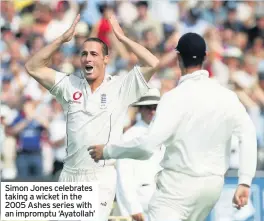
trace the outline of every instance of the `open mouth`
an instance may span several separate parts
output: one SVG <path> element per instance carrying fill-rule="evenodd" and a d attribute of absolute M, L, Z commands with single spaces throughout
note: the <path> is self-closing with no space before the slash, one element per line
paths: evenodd
<path fill-rule="evenodd" d="M 91 73 L 93 70 L 93 66 L 89 65 L 86 65 L 85 68 L 86 72 Z"/>

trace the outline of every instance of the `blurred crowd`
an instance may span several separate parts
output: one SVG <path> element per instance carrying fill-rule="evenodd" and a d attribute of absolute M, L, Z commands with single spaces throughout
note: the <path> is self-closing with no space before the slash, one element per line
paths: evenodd
<path fill-rule="evenodd" d="M 136 57 L 117 41 L 106 18 L 114 12 L 127 36 L 143 45 L 162 60 L 162 67 L 150 81 L 150 85 L 159 89 L 162 95 L 176 86 L 180 76 L 180 70 L 178 66 L 174 49 L 180 36 L 187 32 L 196 32 L 206 38 L 208 55 L 204 68 L 209 71 L 211 77 L 223 85 L 235 91 L 246 108 L 256 127 L 258 139 L 259 159 L 258 169 L 264 169 L 264 51 L 264 1 L 258 1 L 197 1 L 193 0 L 185 1 L 173 0 L 151 1 L 127 0 L 73 0 L 69 1 L 63 0 L 10 0 L 1 2 L 1 10 L 0 21 L 2 37 L 0 41 L 1 67 L 0 81 L 1 85 L 1 123 L 0 127 L 1 161 L 2 178 L 8 179 L 40 177 L 54 175 L 61 169 L 65 152 L 66 125 L 62 108 L 49 92 L 26 74 L 24 65 L 28 58 L 66 31 L 69 27 L 77 14 L 81 13 L 81 20 L 77 26 L 75 38 L 55 52 L 50 62 L 51 67 L 66 74 L 71 74 L 80 71 L 79 53 L 83 41 L 89 37 L 98 37 L 107 43 L 110 50 L 110 62 L 107 68 L 107 73 L 113 75 L 128 71 L 139 62 Z M 137 109 L 131 107 L 128 112 L 127 119 L 124 123 L 125 130 L 135 123 L 138 117 Z M 231 168 L 237 168 L 239 151 L 235 138 L 232 153 Z"/>

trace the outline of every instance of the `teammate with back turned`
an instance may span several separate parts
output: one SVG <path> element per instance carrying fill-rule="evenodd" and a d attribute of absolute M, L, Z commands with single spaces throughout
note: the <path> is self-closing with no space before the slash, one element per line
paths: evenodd
<path fill-rule="evenodd" d="M 208 215 L 220 196 L 224 181 L 224 176 L 229 166 L 231 142 L 232 136 L 237 136 L 240 142 L 240 156 L 239 183 L 232 202 L 238 209 L 247 204 L 251 185 L 256 170 L 257 154 L 257 141 L 255 128 L 245 109 L 234 92 L 227 89 L 209 78 L 209 73 L 201 68 L 206 55 L 206 44 L 202 37 L 194 33 L 187 33 L 180 38 L 176 49 L 182 76 L 176 88 L 163 95 L 158 106 L 155 119 L 146 136 L 123 142 L 110 143 L 106 146 L 98 145 L 89 148 L 90 154 L 95 160 L 112 158 L 117 159 L 125 158 L 140 159 L 150 158 L 156 149 L 163 143 L 166 148 L 165 155 L 161 165 L 164 169 L 157 175 L 157 187 L 149 206 L 150 221 L 203 221 Z"/>
<path fill-rule="evenodd" d="M 114 16 L 109 19 L 113 32 L 117 39 L 137 56 L 141 64 L 146 65 L 143 67 L 135 66 L 129 73 L 112 76 L 106 74 L 105 71 L 109 58 L 107 45 L 101 40 L 97 38 L 88 38 L 83 44 L 80 56 L 80 62 L 82 67 L 82 71 L 76 74 L 68 75 L 56 71 L 48 67 L 49 60 L 55 51 L 59 49 L 62 44 L 71 40 L 74 36 L 76 26 L 80 19 L 80 15 L 78 15 L 70 28 L 62 35 L 34 55 L 26 64 L 26 69 L 28 73 L 53 94 L 62 106 L 66 115 L 67 123 L 67 154 L 62 172 L 59 179 L 60 182 L 78 182 L 95 181 L 99 182 L 99 213 L 98 221 L 106 221 L 110 213 L 115 194 L 116 180 L 116 173 L 113 161 L 103 160 L 95 163 L 92 159 L 87 151 L 87 147 L 100 143 L 106 144 L 110 141 L 113 142 L 119 139 L 123 131 L 123 123 L 125 119 L 128 106 L 136 101 L 149 90 L 147 82 L 154 73 L 159 62 L 157 58 L 148 51 L 147 49 L 126 37 Z"/>

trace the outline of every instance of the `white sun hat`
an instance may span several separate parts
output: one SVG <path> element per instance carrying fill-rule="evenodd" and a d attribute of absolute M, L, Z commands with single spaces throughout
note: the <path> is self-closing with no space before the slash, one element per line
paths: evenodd
<path fill-rule="evenodd" d="M 158 104 L 158 103 L 160 99 L 160 91 L 158 89 L 154 88 L 150 88 L 148 92 L 144 95 L 136 102 L 131 105 L 136 106 L 141 106 L 150 105 L 154 105 Z"/>

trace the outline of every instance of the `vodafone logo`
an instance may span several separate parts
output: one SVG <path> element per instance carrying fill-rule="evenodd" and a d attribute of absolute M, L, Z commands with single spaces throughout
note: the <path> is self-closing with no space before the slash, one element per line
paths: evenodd
<path fill-rule="evenodd" d="M 75 101 L 80 99 L 82 97 L 82 93 L 78 91 L 73 94 L 73 98 Z"/>

